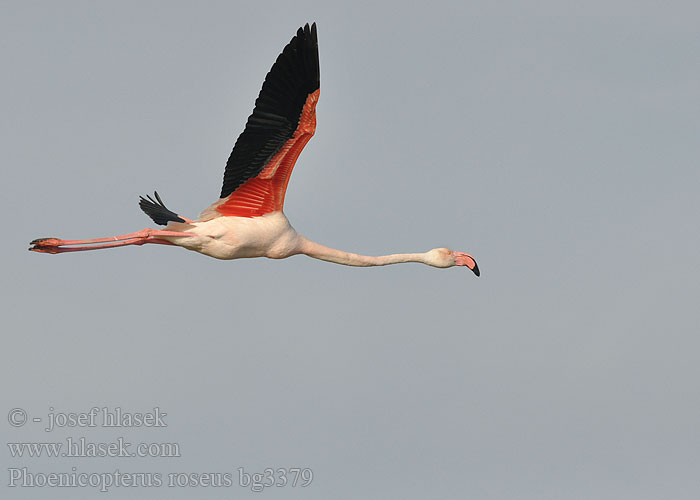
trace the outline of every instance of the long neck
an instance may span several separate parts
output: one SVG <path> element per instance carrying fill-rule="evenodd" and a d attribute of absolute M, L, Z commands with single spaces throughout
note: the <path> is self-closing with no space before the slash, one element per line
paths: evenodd
<path fill-rule="evenodd" d="M 408 262 L 417 262 L 427 264 L 425 253 L 394 254 L 381 256 L 366 256 L 342 251 L 328 247 L 312 241 L 300 236 L 300 241 L 299 252 L 314 258 L 343 265 L 363 267 L 378 266 Z"/>

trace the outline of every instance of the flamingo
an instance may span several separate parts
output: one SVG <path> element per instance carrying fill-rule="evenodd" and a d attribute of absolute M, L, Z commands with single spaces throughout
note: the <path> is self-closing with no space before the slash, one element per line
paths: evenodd
<path fill-rule="evenodd" d="M 301 254 L 325 261 L 351 266 L 369 267 L 408 262 L 416 262 L 439 268 L 463 266 L 481 275 L 473 255 L 444 248 L 436 248 L 426 252 L 368 256 L 337 250 L 309 240 L 295 231 L 283 211 L 286 190 L 293 167 L 302 150 L 314 134 L 316 126 L 316 105 L 319 97 L 320 79 L 316 23 L 300 28 L 278 57 L 267 75 L 244 130 L 238 138 L 226 165 L 220 198 L 202 212 L 196 220 L 189 219 L 168 209 L 156 191 L 153 196 L 140 197 L 139 207 L 157 224 L 166 227 L 162 229 L 147 228 L 133 233 L 103 238 L 76 240 L 64 240 L 56 238 L 42 238 L 31 241 L 29 251 L 53 254 L 147 244 L 175 245 L 222 260 L 261 257 L 280 259 Z"/>

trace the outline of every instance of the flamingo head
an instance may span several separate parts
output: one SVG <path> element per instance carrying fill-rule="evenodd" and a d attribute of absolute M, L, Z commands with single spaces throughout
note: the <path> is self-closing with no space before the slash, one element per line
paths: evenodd
<path fill-rule="evenodd" d="M 468 268 L 473 271 L 476 276 L 480 276 L 480 270 L 473 256 L 467 253 L 455 251 L 445 248 L 439 248 L 431 250 L 427 254 L 426 263 L 435 267 L 446 268 L 456 266 L 463 266 Z"/>

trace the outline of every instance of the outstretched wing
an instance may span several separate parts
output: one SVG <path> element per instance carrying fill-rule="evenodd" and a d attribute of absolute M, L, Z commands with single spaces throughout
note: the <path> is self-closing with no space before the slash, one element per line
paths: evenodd
<path fill-rule="evenodd" d="M 317 32 L 315 22 L 310 28 L 308 24 L 299 30 L 279 56 L 266 77 L 252 113 L 248 119 L 245 129 L 236 142 L 226 166 L 220 200 L 209 208 L 221 215 L 250 217 L 259 216 L 277 210 L 282 210 L 287 184 L 296 160 L 309 139 L 313 136 L 316 126 L 315 106 L 318 99 L 320 82 Z"/>

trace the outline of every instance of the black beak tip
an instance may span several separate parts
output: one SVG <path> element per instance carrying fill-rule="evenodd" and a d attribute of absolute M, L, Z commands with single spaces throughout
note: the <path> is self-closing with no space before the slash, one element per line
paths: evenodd
<path fill-rule="evenodd" d="M 480 275 L 480 271 L 478 266 L 475 261 L 475 265 L 473 270 L 472 270 L 477 277 L 481 276 Z"/>

